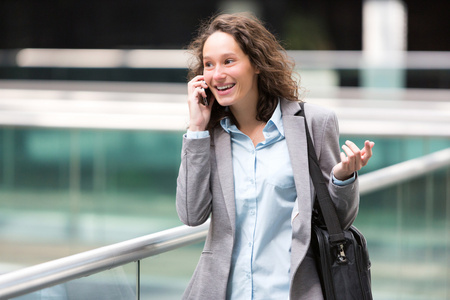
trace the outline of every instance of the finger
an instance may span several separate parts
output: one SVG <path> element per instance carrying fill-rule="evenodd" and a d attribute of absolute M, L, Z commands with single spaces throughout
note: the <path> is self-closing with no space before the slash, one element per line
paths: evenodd
<path fill-rule="evenodd" d="M 195 77 L 190 81 L 188 83 L 188 87 L 194 89 L 198 87 L 204 85 L 202 84 L 207 84 L 204 81 L 204 77 L 203 75 L 199 75 Z M 206 87 L 206 86 L 207 85 L 203 86 Z"/>
<path fill-rule="evenodd" d="M 372 147 L 371 142 L 367 140 L 366 142 L 365 140 L 364 149 L 364 154 L 369 156 L 369 158 L 372 154 Z"/>
<path fill-rule="evenodd" d="M 355 156 L 353 152 L 347 145 L 343 145 L 342 148 L 344 151 L 346 155 L 347 165 L 349 166 L 345 169 L 350 170 L 354 170 L 355 168 Z"/>
<path fill-rule="evenodd" d="M 355 169 L 356 171 L 362 168 L 361 153 L 361 151 L 358 146 L 351 141 L 347 140 L 346 143 L 346 144 L 351 150 L 354 154 L 355 158 Z"/>
<path fill-rule="evenodd" d="M 367 140 L 368 141 L 365 141 L 364 149 L 363 149 L 361 157 L 363 166 L 365 166 L 368 162 L 370 158 L 371 158 L 373 153 L 372 154 L 372 149 L 375 143 Z"/>
<path fill-rule="evenodd" d="M 354 172 L 353 170 L 349 170 L 348 161 L 349 163 L 348 157 L 344 154 L 346 153 L 341 152 L 340 154 L 341 162 L 336 165 L 333 169 L 334 176 L 338 179 L 340 180 L 344 180 L 349 178 Z"/>
<path fill-rule="evenodd" d="M 188 103 L 195 104 L 193 105 L 198 105 L 201 100 L 200 101 L 200 97 L 204 97 L 204 92 L 201 87 L 194 87 L 189 94 L 188 99 Z"/>
<path fill-rule="evenodd" d="M 204 80 L 204 75 L 198 75 L 196 76 L 192 79 L 191 79 L 190 83 L 193 83 L 198 82 Z"/>
<path fill-rule="evenodd" d="M 342 152 L 340 152 L 341 163 L 342 165 L 342 169 L 346 171 L 348 170 L 348 159 L 346 155 Z"/>
<path fill-rule="evenodd" d="M 348 140 L 345 142 L 345 146 L 346 145 L 351 149 L 353 153 L 358 154 L 360 153 L 360 150 L 357 145 L 352 142 L 353 141 Z"/>
<path fill-rule="evenodd" d="M 207 83 L 203 80 L 200 80 L 198 81 L 193 84 L 195 87 L 208 88 L 208 87 Z"/>

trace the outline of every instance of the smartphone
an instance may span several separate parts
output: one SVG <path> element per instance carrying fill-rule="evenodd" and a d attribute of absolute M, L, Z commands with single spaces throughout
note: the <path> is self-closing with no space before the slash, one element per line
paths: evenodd
<path fill-rule="evenodd" d="M 203 97 L 203 101 L 202 104 L 206 106 L 210 105 L 209 104 L 209 100 L 211 99 L 212 93 L 210 89 L 208 87 L 207 89 L 206 87 L 205 92 L 207 96 L 208 97 Z"/>

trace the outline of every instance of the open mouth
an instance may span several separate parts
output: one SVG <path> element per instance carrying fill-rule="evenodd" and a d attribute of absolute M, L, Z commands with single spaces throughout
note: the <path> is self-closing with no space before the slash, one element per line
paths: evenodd
<path fill-rule="evenodd" d="M 229 85 L 220 86 L 216 86 L 216 89 L 219 91 L 225 91 L 230 89 L 234 87 L 236 85 L 234 84 L 227 84 Z"/>

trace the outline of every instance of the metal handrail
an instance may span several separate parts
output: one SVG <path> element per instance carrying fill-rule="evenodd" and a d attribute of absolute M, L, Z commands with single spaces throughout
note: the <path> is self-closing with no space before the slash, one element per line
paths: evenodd
<path fill-rule="evenodd" d="M 360 194 L 362 195 L 406 181 L 419 177 L 445 167 L 450 166 L 450 147 L 415 159 L 413 159 L 387 167 L 365 174 L 360 176 Z"/>
<path fill-rule="evenodd" d="M 185 246 L 203 241 L 205 238 L 209 225 L 209 221 L 201 226 L 193 227 L 181 226 L 156 233 L 133 239 L 88 251 L 15 271 L 0 275 L 0 299 L 6 299 L 19 296 L 82 277 L 87 276 L 106 270 L 123 265 Z"/>
<path fill-rule="evenodd" d="M 204 241 L 209 226 L 208 222 L 197 227 L 182 226 L 134 239 L 85 252 L 0 275 L 0 299 L 15 297 L 45 288 L 77 278 L 90 275 L 119 266 L 191 244 Z M 360 193 L 365 194 L 424 175 L 439 169 L 450 166 L 450 147 L 443 150 L 369 173 L 360 176 Z"/>

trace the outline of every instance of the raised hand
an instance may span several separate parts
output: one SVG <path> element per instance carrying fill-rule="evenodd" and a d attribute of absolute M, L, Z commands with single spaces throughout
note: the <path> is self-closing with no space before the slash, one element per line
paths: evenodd
<path fill-rule="evenodd" d="M 333 173 L 336 179 L 341 180 L 345 180 L 351 177 L 353 173 L 359 170 L 363 167 L 366 166 L 369 160 L 372 156 L 372 149 L 375 143 L 371 141 L 366 140 L 362 149 L 360 149 L 351 141 L 347 140 L 342 147 L 343 151 L 340 155 L 342 161 L 336 165 L 333 169 Z"/>
<path fill-rule="evenodd" d="M 205 131 L 210 118 L 211 110 L 214 99 L 208 99 L 210 105 L 206 106 L 202 103 L 204 97 L 207 97 L 205 90 L 209 86 L 205 83 L 203 75 L 198 75 L 188 82 L 188 101 L 190 121 L 189 124 L 189 129 L 192 131 Z"/>

